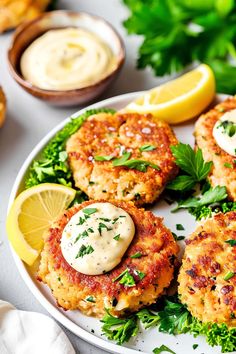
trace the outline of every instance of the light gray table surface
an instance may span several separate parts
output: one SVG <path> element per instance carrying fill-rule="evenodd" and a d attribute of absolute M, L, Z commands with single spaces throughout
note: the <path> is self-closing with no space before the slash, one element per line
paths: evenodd
<path fill-rule="evenodd" d="M 7 111 L 6 122 L 0 130 L 0 248 L 0 299 L 11 302 L 19 309 L 35 311 L 48 314 L 27 288 L 20 276 L 12 257 L 8 243 L 5 228 L 6 213 L 9 195 L 15 179 L 22 164 L 34 147 L 48 132 L 65 118 L 82 107 L 66 108 L 58 108 L 50 106 L 26 93 L 23 89 L 16 84 L 9 74 L 7 63 L 7 53 L 12 37 L 12 32 L 0 35 L 0 85 L 2 85 L 7 97 Z M 110 22 L 117 30 L 123 38 L 126 46 L 126 61 L 123 69 L 117 81 L 99 100 L 129 92 L 148 89 L 157 85 L 159 80 L 149 70 L 137 71 L 135 67 L 137 52 L 141 39 L 135 36 L 127 36 L 126 32 L 121 23 L 127 17 L 128 12 L 121 0 L 65 0 L 58 2 L 57 8 L 89 12 L 101 16 Z M 65 330 L 77 353 L 86 354 L 103 353 L 105 352 L 85 342 L 66 329 Z"/>

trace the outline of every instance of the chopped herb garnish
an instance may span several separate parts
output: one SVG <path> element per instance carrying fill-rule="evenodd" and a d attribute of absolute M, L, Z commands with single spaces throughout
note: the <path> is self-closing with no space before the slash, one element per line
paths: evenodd
<path fill-rule="evenodd" d="M 118 234 L 112 238 L 115 240 L 118 241 L 120 238 L 120 234 Z"/>
<path fill-rule="evenodd" d="M 130 256 L 130 258 L 135 258 L 133 259 L 137 258 L 141 258 L 142 257 L 142 253 L 140 252 L 138 252 Z"/>
<path fill-rule="evenodd" d="M 226 281 L 230 280 L 233 276 L 234 278 L 235 273 L 230 271 L 224 276 L 226 277 L 222 278 Z"/>
<path fill-rule="evenodd" d="M 217 128 L 217 129 L 219 128 L 223 128 L 225 135 L 226 133 L 229 137 L 233 137 L 236 133 L 236 125 L 235 123 L 231 121 L 226 120 L 221 122 L 220 123 Z"/>
<path fill-rule="evenodd" d="M 106 225 L 103 223 L 99 223 L 98 229 L 100 236 L 102 232 L 102 229 L 106 229 L 108 231 L 112 230 L 112 228 L 110 228 Z"/>
<path fill-rule="evenodd" d="M 138 149 L 142 152 L 148 151 L 152 151 L 156 149 L 157 148 L 153 145 L 146 144 L 142 146 Z"/>
<path fill-rule="evenodd" d="M 135 286 L 135 281 L 133 277 L 128 271 L 128 269 L 126 272 L 120 280 L 119 283 L 125 285 L 123 286 L 131 287 Z"/>
<path fill-rule="evenodd" d="M 192 346 L 194 350 L 198 347 L 198 344 L 193 344 L 193 346 Z"/>
<path fill-rule="evenodd" d="M 184 230 L 185 230 L 185 229 L 182 224 L 176 224 L 176 229 L 180 231 L 181 229 L 181 231 Z"/>
<path fill-rule="evenodd" d="M 149 166 L 157 170 L 160 170 L 159 166 L 158 166 L 155 164 L 148 161 L 136 159 L 129 159 L 131 155 L 131 153 L 130 152 L 126 152 L 119 158 L 117 158 L 112 161 L 114 167 L 123 166 L 124 166 L 131 169 L 135 169 L 142 172 L 146 172 L 147 171 L 147 167 Z"/>
<path fill-rule="evenodd" d="M 97 301 L 95 301 L 93 296 L 88 296 L 86 299 L 86 301 L 94 303 Z"/>
<path fill-rule="evenodd" d="M 134 198 L 135 196 L 135 200 L 139 200 L 141 197 L 140 193 L 135 193 Z"/>
<path fill-rule="evenodd" d="M 94 160 L 99 161 L 109 161 L 113 159 L 115 157 L 111 155 L 107 155 L 109 156 L 94 156 Z"/>
<path fill-rule="evenodd" d="M 139 277 L 141 281 L 146 275 L 146 274 L 138 270 L 135 270 L 135 272 Z"/>
<path fill-rule="evenodd" d="M 156 347 L 153 351 L 154 354 L 161 354 L 163 352 L 168 352 L 172 354 L 176 354 L 175 352 L 170 349 L 170 348 L 165 345 L 161 345 L 160 347 Z"/>
<path fill-rule="evenodd" d="M 228 168 L 231 168 L 232 170 L 233 166 L 231 163 L 226 163 L 228 162 L 224 163 L 224 166 Z"/>
<path fill-rule="evenodd" d="M 94 233 L 94 230 L 92 228 L 88 228 L 87 231 L 87 232 L 92 233 Z"/>
<path fill-rule="evenodd" d="M 106 222 L 110 222 L 112 220 L 108 218 L 100 218 L 98 219 Z"/>
<path fill-rule="evenodd" d="M 83 225 L 89 217 L 89 215 L 85 215 L 85 217 L 84 218 L 80 217 L 79 218 L 79 222 L 75 225 Z"/>
<path fill-rule="evenodd" d="M 118 221 L 119 217 L 114 219 L 113 218 L 112 224 L 114 224 Z"/>
<path fill-rule="evenodd" d="M 124 163 L 130 158 L 131 154 L 130 152 L 124 152 L 122 156 L 118 158 L 115 158 L 112 163 L 113 163 L 113 166 L 122 166 L 123 164 Z"/>
<path fill-rule="evenodd" d="M 236 246 L 236 240 L 234 239 L 231 239 L 227 240 L 224 242 L 230 244 L 230 246 L 233 246 L 231 247 Z"/>
<path fill-rule="evenodd" d="M 135 286 L 135 281 L 132 275 L 130 274 L 128 269 L 125 269 L 124 271 L 115 278 L 113 279 L 113 283 L 114 282 L 118 280 L 119 280 L 119 283 L 129 287 Z"/>
<path fill-rule="evenodd" d="M 80 257 L 82 258 L 83 257 L 86 255 L 93 253 L 94 251 L 93 247 L 90 245 L 84 246 L 86 245 L 82 245 L 80 248 L 78 253 L 76 257 L 75 257 L 76 259 Z"/>
<path fill-rule="evenodd" d="M 147 171 L 147 167 L 149 166 L 157 170 L 160 170 L 160 167 L 155 164 L 148 161 L 136 159 L 132 159 L 127 161 L 126 161 L 121 164 L 117 164 L 114 166 L 124 166 L 131 169 L 135 169 L 141 172 L 145 172 Z"/>
<path fill-rule="evenodd" d="M 89 215 L 93 214 L 98 211 L 97 210 L 96 208 L 87 208 L 82 210 L 84 214 Z"/>
<path fill-rule="evenodd" d="M 186 238 L 185 237 L 185 236 L 181 235 L 176 237 L 178 238 L 175 240 L 180 241 Z"/>
<path fill-rule="evenodd" d="M 120 216 L 114 219 L 113 218 L 112 224 L 115 224 L 119 219 L 120 218 L 124 218 L 127 216 L 123 215 L 120 215 Z"/>
<path fill-rule="evenodd" d="M 173 231 L 172 234 L 176 241 L 179 241 L 185 239 L 185 236 L 181 236 L 183 235 L 179 236 L 175 233 Z"/>
<path fill-rule="evenodd" d="M 74 242 L 75 244 L 80 238 L 84 238 L 89 236 L 87 231 L 86 230 L 84 231 L 77 236 Z"/>

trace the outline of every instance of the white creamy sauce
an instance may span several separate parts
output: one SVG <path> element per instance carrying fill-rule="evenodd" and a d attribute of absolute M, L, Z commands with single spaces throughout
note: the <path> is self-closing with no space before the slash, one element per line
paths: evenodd
<path fill-rule="evenodd" d="M 67 262 L 76 270 L 83 274 L 92 275 L 99 275 L 109 271 L 119 264 L 123 256 L 130 244 L 135 234 L 135 228 L 134 223 L 129 214 L 122 209 L 117 207 L 110 203 L 94 203 L 76 213 L 64 228 L 61 240 L 61 247 L 62 253 Z"/>
<path fill-rule="evenodd" d="M 96 34 L 80 28 L 68 28 L 64 29 L 50 30 L 35 40 L 23 53 L 20 64 L 22 73 L 25 79 L 39 88 L 53 90 L 68 90 L 80 88 L 93 84 L 99 81 L 109 74 L 117 65 L 117 59 L 108 45 L 100 38 Z"/>
<path fill-rule="evenodd" d="M 234 109 L 224 114 L 216 123 L 213 129 L 213 135 L 219 147 L 229 154 L 233 156 L 236 156 L 236 109 Z"/>

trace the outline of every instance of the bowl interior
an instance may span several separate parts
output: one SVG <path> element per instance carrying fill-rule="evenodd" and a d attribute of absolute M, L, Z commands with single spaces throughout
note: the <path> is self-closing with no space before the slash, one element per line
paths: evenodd
<path fill-rule="evenodd" d="M 117 59 L 117 68 L 124 58 L 124 51 L 122 42 L 119 36 L 110 24 L 109 24 L 104 20 L 98 17 L 85 13 L 78 13 L 62 11 L 54 11 L 45 14 L 34 20 L 20 26 L 16 31 L 13 39 L 12 46 L 9 51 L 9 60 L 13 69 L 24 81 L 20 68 L 20 58 L 26 48 L 38 37 L 49 30 L 70 27 L 77 27 L 82 28 L 94 33 L 98 36 L 110 47 Z"/>

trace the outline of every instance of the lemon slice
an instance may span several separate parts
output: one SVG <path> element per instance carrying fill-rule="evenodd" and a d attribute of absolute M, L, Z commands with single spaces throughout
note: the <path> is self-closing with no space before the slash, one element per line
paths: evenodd
<path fill-rule="evenodd" d="M 76 193 L 74 189 L 57 184 L 44 183 L 28 189 L 19 194 L 13 203 L 8 214 L 6 223 L 8 236 L 12 246 L 19 257 L 29 265 L 32 265 L 37 258 L 43 246 L 43 235 L 48 229 L 59 215 L 68 207 L 75 197 Z"/>
<path fill-rule="evenodd" d="M 134 102 L 130 103 L 125 109 L 125 111 L 143 113 L 151 113 L 156 117 L 165 121 L 171 124 L 178 124 L 194 117 L 200 114 L 210 103 L 213 99 L 215 94 L 215 80 L 214 75 L 210 67 L 204 64 L 176 79 L 162 85 L 149 91 L 143 96 L 139 98 Z"/>

